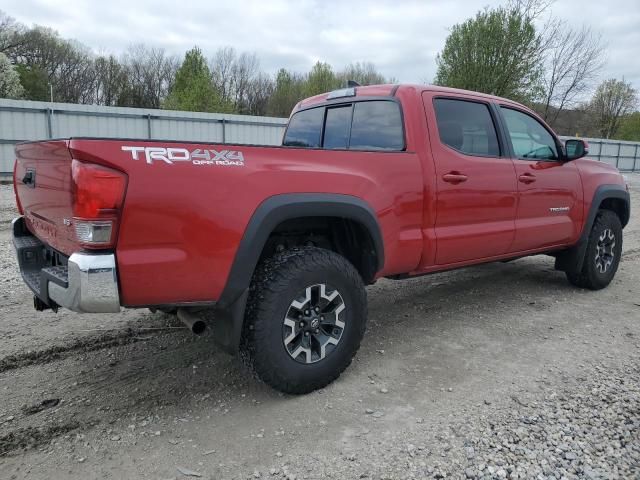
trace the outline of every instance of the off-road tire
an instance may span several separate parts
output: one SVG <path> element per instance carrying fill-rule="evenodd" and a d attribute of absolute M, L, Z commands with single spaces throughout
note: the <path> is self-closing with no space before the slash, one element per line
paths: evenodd
<path fill-rule="evenodd" d="M 619 265 L 621 259 L 623 238 L 621 222 L 619 218 L 614 212 L 607 210 L 600 210 L 597 215 L 590 233 L 584 259 L 581 265 L 577 265 L 566 272 L 567 279 L 571 284 L 581 288 L 595 290 L 599 290 L 608 286 L 614 277 Z M 599 253 L 598 248 L 600 242 L 603 235 L 608 237 L 608 232 L 611 232 L 615 238 L 615 245 L 612 249 L 613 257 L 611 262 L 605 270 L 601 272 L 602 266 L 602 262 L 599 269 L 596 258 Z"/>
<path fill-rule="evenodd" d="M 359 347 L 365 331 L 367 318 L 366 291 L 360 275 L 350 262 L 335 252 L 315 247 L 302 247 L 277 253 L 259 264 L 252 279 L 245 316 L 244 330 L 240 348 L 241 357 L 261 380 L 275 389 L 288 394 L 304 394 L 323 387 L 335 380 L 350 364 Z M 339 292 L 345 307 L 339 316 L 345 323 L 339 341 L 327 356 L 312 363 L 301 363 L 292 357 L 283 340 L 283 323 L 296 296 L 307 287 L 320 284 L 330 284 Z"/>

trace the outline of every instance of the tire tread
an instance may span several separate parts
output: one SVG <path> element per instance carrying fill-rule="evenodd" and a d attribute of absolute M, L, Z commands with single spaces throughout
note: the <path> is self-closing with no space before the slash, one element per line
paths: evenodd
<path fill-rule="evenodd" d="M 613 274 L 608 281 L 604 281 L 597 276 L 592 266 L 591 258 L 599 237 L 599 232 L 607 228 L 615 229 L 616 239 L 620 244 L 619 252 L 622 252 L 622 227 L 619 217 L 613 212 L 609 210 L 600 210 L 597 214 L 589 236 L 586 252 L 582 264 L 566 272 L 567 279 L 571 284 L 580 288 L 595 290 L 599 290 L 606 287 L 612 280 L 620 260 L 620 255 L 617 256 L 616 263 L 613 269 Z"/>
<path fill-rule="evenodd" d="M 336 380 L 350 364 L 361 343 L 366 327 L 366 292 L 360 275 L 352 264 L 335 252 L 315 247 L 300 247 L 277 253 L 273 256 L 265 259 L 259 264 L 254 274 L 250 288 L 245 318 L 244 330 L 240 348 L 241 357 L 244 362 L 260 380 L 280 391 L 292 394 L 303 394 L 323 387 Z M 273 327 L 269 319 L 282 292 L 286 290 L 294 279 L 297 272 L 324 268 L 331 266 L 341 273 L 350 284 L 354 286 L 357 301 L 364 314 L 357 324 L 353 354 L 340 363 L 337 369 L 303 384 L 295 383 L 288 378 L 286 373 L 270 367 L 269 356 L 272 348 L 281 348 L 280 345 L 261 345 L 257 349 L 257 343 L 265 336 L 266 330 Z"/>

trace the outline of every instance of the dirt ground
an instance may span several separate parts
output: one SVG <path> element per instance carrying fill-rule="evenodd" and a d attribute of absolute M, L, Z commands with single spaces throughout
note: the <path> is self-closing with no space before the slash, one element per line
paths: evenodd
<path fill-rule="evenodd" d="M 552 258 L 541 256 L 476 267 L 399 282 L 384 280 L 368 288 L 370 321 L 359 355 L 338 381 L 323 390 L 299 398 L 276 393 L 249 376 L 239 360 L 217 351 L 210 336 L 194 337 L 174 317 L 144 310 L 105 315 L 80 315 L 66 311 L 37 313 L 32 307 L 32 296 L 19 277 L 10 238 L 10 220 L 15 214 L 11 186 L 0 186 L 0 478 L 140 479 L 333 478 L 640 478 L 640 175 L 631 175 L 632 219 L 625 231 L 623 260 L 613 284 L 596 293 L 570 287 L 562 273 L 554 271 Z"/>

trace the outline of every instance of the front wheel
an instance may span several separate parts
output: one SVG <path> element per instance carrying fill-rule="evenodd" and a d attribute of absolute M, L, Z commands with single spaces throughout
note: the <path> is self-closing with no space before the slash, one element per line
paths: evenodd
<path fill-rule="evenodd" d="M 279 391 L 294 394 L 303 394 L 325 386 L 340 376 L 351 362 L 358 349 L 365 330 L 367 316 L 366 293 L 361 277 L 352 264 L 343 257 L 331 251 L 313 247 L 305 247 L 278 253 L 260 263 L 253 277 L 246 311 L 244 336 L 241 347 L 242 354 L 261 380 Z"/>
<path fill-rule="evenodd" d="M 587 288 L 593 290 L 598 290 L 606 287 L 613 279 L 618 268 L 622 252 L 622 228 L 620 220 L 614 212 L 607 210 L 599 210 L 590 233 L 584 259 L 582 265 L 577 265 L 565 273 L 570 283 L 581 288 Z"/>

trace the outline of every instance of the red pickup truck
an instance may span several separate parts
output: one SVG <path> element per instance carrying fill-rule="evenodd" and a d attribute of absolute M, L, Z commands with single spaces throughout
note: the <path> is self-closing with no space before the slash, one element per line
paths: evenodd
<path fill-rule="evenodd" d="M 218 343 L 229 352 L 239 351 L 266 383 L 284 392 L 303 393 L 329 384 L 349 365 L 364 335 L 367 317 L 366 286 L 383 277 L 398 279 L 482 263 L 540 254 L 551 255 L 573 285 L 596 290 L 608 285 L 615 274 L 622 254 L 622 231 L 630 216 L 629 193 L 621 174 L 611 165 L 584 159 L 589 146 L 579 138 L 561 142 L 535 113 L 514 101 L 473 92 L 422 85 L 383 85 L 347 88 L 303 100 L 294 109 L 280 147 L 118 139 L 73 138 L 18 144 L 14 181 L 20 217 L 13 222 L 14 242 L 22 275 L 33 293 L 37 310 L 62 307 L 81 312 L 118 312 L 122 307 L 155 309 L 174 312 L 196 332 L 209 324 Z"/>

